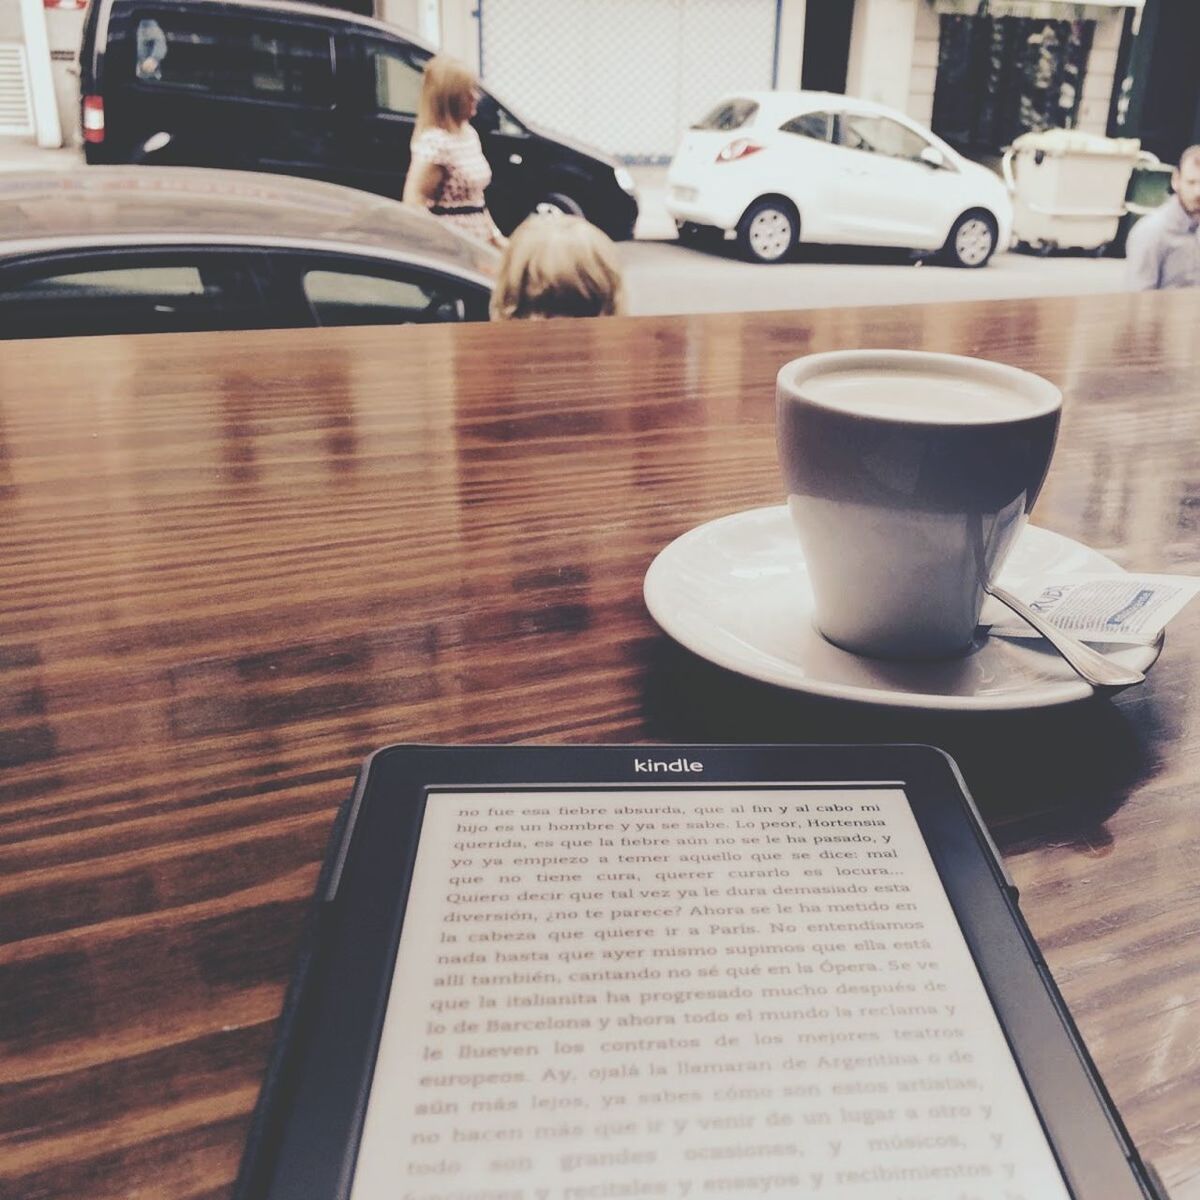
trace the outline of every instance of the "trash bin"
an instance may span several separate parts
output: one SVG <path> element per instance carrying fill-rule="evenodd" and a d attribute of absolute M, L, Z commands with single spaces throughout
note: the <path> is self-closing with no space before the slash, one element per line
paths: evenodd
<path fill-rule="evenodd" d="M 1125 212 L 1120 221 L 1112 249 L 1116 253 L 1123 255 L 1130 228 L 1142 217 L 1165 203 L 1171 193 L 1171 177 L 1174 169 L 1171 164 L 1164 164 L 1153 154 L 1143 151 L 1139 156 L 1134 166 L 1126 193 Z"/>
<path fill-rule="evenodd" d="M 1112 139 L 1070 130 L 1057 129 L 1020 135 L 1006 150 L 1001 168 L 1014 203 L 1014 241 L 1044 253 L 1057 248 L 1076 248 L 1102 253 L 1118 234 L 1118 224 L 1125 211 L 1125 197 L 1132 170 L 1141 150 L 1138 139 Z"/>

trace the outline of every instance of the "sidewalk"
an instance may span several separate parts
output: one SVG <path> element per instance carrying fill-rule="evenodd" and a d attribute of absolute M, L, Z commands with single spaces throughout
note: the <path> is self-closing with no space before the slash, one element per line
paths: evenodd
<path fill-rule="evenodd" d="M 42 148 L 26 138 L 0 137 L 0 171 L 41 170 L 64 170 L 82 166 L 84 162 L 81 148 L 72 146 L 58 148 Z"/>

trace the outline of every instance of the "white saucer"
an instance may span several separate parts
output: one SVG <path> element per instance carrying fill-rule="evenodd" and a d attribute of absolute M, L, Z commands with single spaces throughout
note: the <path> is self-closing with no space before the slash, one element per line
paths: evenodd
<path fill-rule="evenodd" d="M 740 512 L 696 527 L 666 546 L 653 561 L 644 580 L 644 597 L 650 613 L 663 630 L 692 652 L 728 669 L 771 684 L 821 696 L 898 707 L 957 710 L 1000 710 L 1050 706 L 1087 698 L 1094 691 L 1044 641 L 989 637 L 981 631 L 973 647 L 961 657 L 933 662 L 903 662 L 860 657 L 833 646 L 817 633 L 811 622 L 812 596 L 804 559 L 785 505 Z M 1029 575 L 1043 578 L 1077 572 L 1122 571 L 1113 561 L 1084 545 L 1044 529 L 1028 526 L 1011 553 L 999 581 L 1010 587 Z M 1162 638 L 1153 646 L 1094 646 L 1119 664 L 1145 671 L 1161 652 Z M 981 621 L 986 624 L 1008 610 L 985 608 Z"/>

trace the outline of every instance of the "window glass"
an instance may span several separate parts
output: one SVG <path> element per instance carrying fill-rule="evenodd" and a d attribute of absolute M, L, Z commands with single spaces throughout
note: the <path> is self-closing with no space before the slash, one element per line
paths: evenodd
<path fill-rule="evenodd" d="M 800 115 L 780 126 L 782 131 L 791 133 L 821 141 L 830 141 L 833 122 L 831 113 L 825 112 L 814 112 Z"/>
<path fill-rule="evenodd" d="M 746 99 L 737 99 L 719 104 L 704 118 L 691 127 L 698 130 L 729 131 L 741 128 L 752 120 L 759 108 L 756 102 Z"/>
<path fill-rule="evenodd" d="M 467 320 L 468 302 L 448 284 L 384 277 L 358 272 L 311 268 L 302 274 L 302 284 L 305 296 L 317 324 L 323 326 L 420 323 Z"/>
<path fill-rule="evenodd" d="M 60 299 L 103 302 L 134 298 L 162 301 L 206 295 L 198 266 L 181 266 L 125 267 L 70 272 L 33 279 L 2 294 L 4 303 L 31 302 L 52 302 Z"/>
<path fill-rule="evenodd" d="M 372 61 L 375 86 L 375 105 L 376 111 L 415 116 L 418 108 L 423 78 L 423 62 L 395 49 L 373 46 L 368 48 L 368 56 Z"/>
<path fill-rule="evenodd" d="M 482 92 L 479 101 L 475 123 L 482 131 L 493 132 L 512 137 L 521 136 L 526 132 L 522 124 L 490 95 Z"/>
<path fill-rule="evenodd" d="M 329 35 L 304 27 L 271 26 L 255 28 L 242 22 L 208 19 L 188 13 L 164 12 L 139 20 L 136 33 L 135 75 L 142 83 L 208 91 L 220 95 L 258 98 L 327 107 L 333 102 L 333 67 Z"/>
<path fill-rule="evenodd" d="M 497 130 L 500 134 L 508 136 L 519 136 L 525 133 L 524 128 L 516 118 L 501 106 L 497 105 Z"/>
<path fill-rule="evenodd" d="M 27 276 L 0 284 L 0 328 L 4 337 L 76 336 L 98 334 L 256 328 L 267 320 L 250 264 L 214 256 L 212 263 L 197 261 L 153 264 L 95 265 L 82 270 L 78 261 L 57 269 L 48 264 Z"/>
<path fill-rule="evenodd" d="M 891 157 L 918 160 L 921 153 L 929 144 L 924 138 L 899 122 L 883 117 L 847 113 L 842 115 L 839 132 L 839 143 L 850 148 L 879 153 Z"/>

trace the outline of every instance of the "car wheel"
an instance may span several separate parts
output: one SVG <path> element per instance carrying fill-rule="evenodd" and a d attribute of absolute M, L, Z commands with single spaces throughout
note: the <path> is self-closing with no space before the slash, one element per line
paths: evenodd
<path fill-rule="evenodd" d="M 791 254 L 798 240 L 799 220 L 794 208 L 786 201 L 766 199 L 757 201 L 749 207 L 739 223 L 737 233 L 739 248 L 747 260 L 763 263 L 775 263 L 783 261 Z"/>
<path fill-rule="evenodd" d="M 583 208 L 574 198 L 565 192 L 557 191 L 547 191 L 536 203 L 533 210 L 534 214 L 560 214 L 578 216 L 584 216 Z"/>
<path fill-rule="evenodd" d="M 951 264 L 963 268 L 974 269 L 984 267 L 992 256 L 997 246 L 998 234 L 995 220 L 987 213 L 980 211 L 964 213 L 953 225 L 944 247 L 945 256 Z"/>

